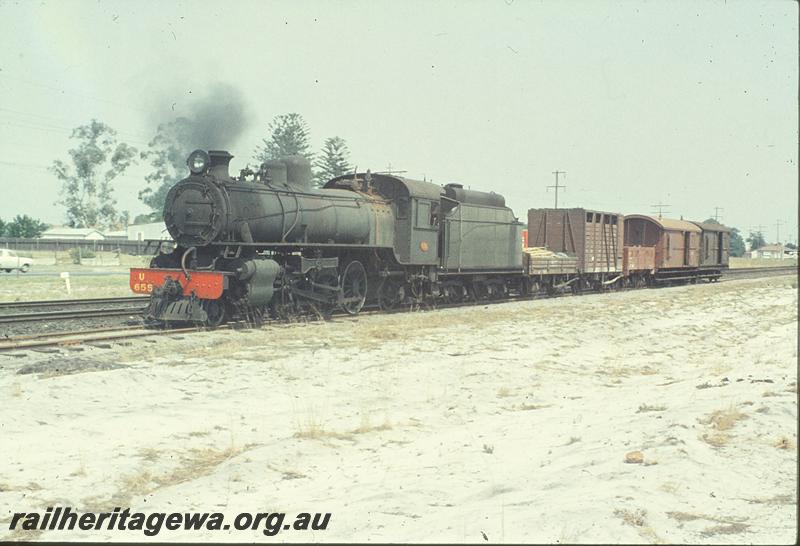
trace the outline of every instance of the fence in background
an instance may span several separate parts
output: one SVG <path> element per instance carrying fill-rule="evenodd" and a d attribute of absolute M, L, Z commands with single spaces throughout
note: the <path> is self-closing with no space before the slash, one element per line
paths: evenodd
<path fill-rule="evenodd" d="M 0 248 L 8 248 L 22 253 L 27 252 L 53 252 L 68 251 L 74 248 L 86 249 L 95 252 L 116 252 L 135 256 L 153 254 L 157 247 L 157 242 L 121 239 L 116 240 L 112 239 L 100 240 L 23 238 L 12 238 L 0 237 Z"/>

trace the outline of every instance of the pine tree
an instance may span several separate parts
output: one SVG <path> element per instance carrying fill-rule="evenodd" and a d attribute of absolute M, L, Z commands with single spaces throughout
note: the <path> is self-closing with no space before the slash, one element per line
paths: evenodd
<path fill-rule="evenodd" d="M 290 155 L 302 155 L 311 161 L 314 157 L 310 150 L 309 139 L 310 132 L 306 123 L 300 114 L 294 113 L 277 115 L 268 126 L 270 137 L 263 140 L 263 145 L 255 150 L 254 160 L 260 163 L 268 160 L 277 159 Z"/>
<path fill-rule="evenodd" d="M 321 187 L 329 180 L 333 178 L 347 173 L 352 170 L 349 160 L 349 151 L 345 140 L 338 136 L 334 136 L 325 140 L 324 144 L 319 157 L 315 163 L 315 181 L 317 186 Z"/>

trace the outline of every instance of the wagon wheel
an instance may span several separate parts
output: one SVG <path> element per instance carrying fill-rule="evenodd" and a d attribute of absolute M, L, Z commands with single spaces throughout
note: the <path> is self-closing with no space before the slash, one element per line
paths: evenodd
<path fill-rule="evenodd" d="M 225 306 L 218 300 L 206 300 L 203 305 L 207 315 L 207 325 L 211 327 L 216 327 L 220 325 L 224 322 L 226 317 Z"/>
<path fill-rule="evenodd" d="M 382 281 L 378 289 L 378 304 L 381 310 L 385 311 L 394 309 L 404 301 L 406 296 L 406 291 L 404 285 L 401 283 L 386 277 Z"/>
<path fill-rule="evenodd" d="M 465 293 L 466 289 L 462 286 L 464 285 L 457 284 L 446 286 L 445 293 L 445 298 L 447 302 L 453 304 L 457 303 L 461 303 L 465 298 Z"/>
<path fill-rule="evenodd" d="M 362 308 L 366 299 L 367 289 L 367 275 L 364 266 L 358 261 L 352 261 L 346 267 L 341 277 L 341 286 L 343 302 L 342 305 L 343 310 L 349 314 L 354 315 L 358 314 Z"/>
<path fill-rule="evenodd" d="M 473 280 L 470 289 L 470 294 L 474 302 L 483 299 L 486 295 L 486 285 L 482 282 L 477 280 Z"/>
<path fill-rule="evenodd" d="M 506 286 L 502 281 L 496 280 L 489 283 L 490 299 L 495 300 L 499 300 L 504 298 L 506 294 Z"/>

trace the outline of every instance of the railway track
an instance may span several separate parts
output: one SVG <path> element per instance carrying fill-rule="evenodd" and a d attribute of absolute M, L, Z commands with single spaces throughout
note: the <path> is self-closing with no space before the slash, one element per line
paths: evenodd
<path fill-rule="evenodd" d="M 0 339 L 0 352 L 15 350 L 22 350 L 58 346 L 64 347 L 101 342 L 188 332 L 205 331 L 204 327 L 188 327 L 164 329 L 151 329 L 127 326 L 127 327 L 55 332 L 11 337 L 4 340 Z M 113 309 L 90 309 L 42 312 L 19 315 L 0 315 L 0 324 L 23 320 L 47 320 L 83 317 L 99 317 L 124 315 L 138 312 L 144 308 L 128 307 Z M 525 300 L 530 301 L 531 297 L 507 297 L 493 300 L 442 304 L 435 306 L 418 305 L 410 307 L 406 306 L 399 308 L 383 311 L 374 306 L 365 307 L 355 318 L 381 313 L 386 314 L 409 312 L 428 309 L 445 309 L 481 305 L 493 305 Z M 32 307 L 62 306 L 119 303 L 144 303 L 148 297 L 128 297 L 126 298 L 104 298 L 84 300 L 57 300 L 30 302 L 12 302 L 11 305 L 0 304 L 0 310 L 4 307 L 25 307 L 25 303 Z M 744 278 L 765 277 L 791 274 L 799 271 L 796 266 L 741 269 L 726 270 L 723 274 L 723 281 Z M 254 326 L 243 322 L 233 322 L 216 328 L 216 330 L 225 329 L 250 328 Z M 348 320 L 352 316 L 339 312 L 332 315 L 331 320 Z M 270 319 L 264 322 L 260 327 L 273 325 L 279 321 Z M 549 297 L 571 296 L 570 292 Z"/>
<path fill-rule="evenodd" d="M 87 318 L 99 318 L 115 316 L 122 316 L 140 313 L 145 307 L 129 307 L 125 308 L 87 309 L 76 310 L 56 311 L 0 315 L 0 324 L 27 322 L 34 322 L 58 320 L 67 320 Z"/>
<path fill-rule="evenodd" d="M 148 300 L 146 296 L 125 297 L 55 300 L 0 302 L 0 324 L 8 324 L 102 318 L 104 317 L 121 316 L 140 313 L 145 307 Z"/>
<path fill-rule="evenodd" d="M 796 275 L 798 272 L 798 266 L 780 266 L 776 267 L 745 268 L 731 269 L 726 270 L 723 274 L 723 278 L 736 279 L 734 278 L 762 277 L 784 275 L 795 273 Z"/>
<path fill-rule="evenodd" d="M 50 300 L 28 301 L 0 302 L 0 311 L 7 309 L 28 308 L 65 307 L 95 305 L 131 304 L 140 303 L 144 306 L 150 297 L 147 296 L 128 296 L 124 297 L 100 298 L 78 299 Z"/>
<path fill-rule="evenodd" d="M 110 328 L 93 330 L 69 331 L 20 336 L 0 341 L 0 352 L 5 352 L 17 350 L 32 350 L 50 347 L 67 347 L 79 345 L 90 345 L 107 341 L 121 341 L 125 339 L 148 337 L 195 331 L 199 328 L 191 327 L 156 330 L 137 327 L 126 327 L 124 328 Z"/>

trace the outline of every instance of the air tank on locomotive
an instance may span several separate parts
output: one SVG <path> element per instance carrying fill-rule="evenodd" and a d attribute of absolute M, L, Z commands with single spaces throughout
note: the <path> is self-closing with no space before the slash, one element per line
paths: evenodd
<path fill-rule="evenodd" d="M 261 176 L 252 182 L 234 179 L 229 174 L 228 165 L 232 157 L 227 151 L 197 151 L 189 157 L 191 175 L 174 186 L 167 194 L 164 217 L 169 232 L 176 241 L 185 246 L 203 246 L 220 241 L 269 243 L 375 244 L 375 234 L 380 232 L 381 238 L 391 242 L 391 223 L 376 230 L 376 222 L 382 221 L 362 194 L 346 190 L 331 189 L 321 190 L 313 187 L 310 163 L 305 157 L 295 156 L 266 162 L 262 167 Z"/>

